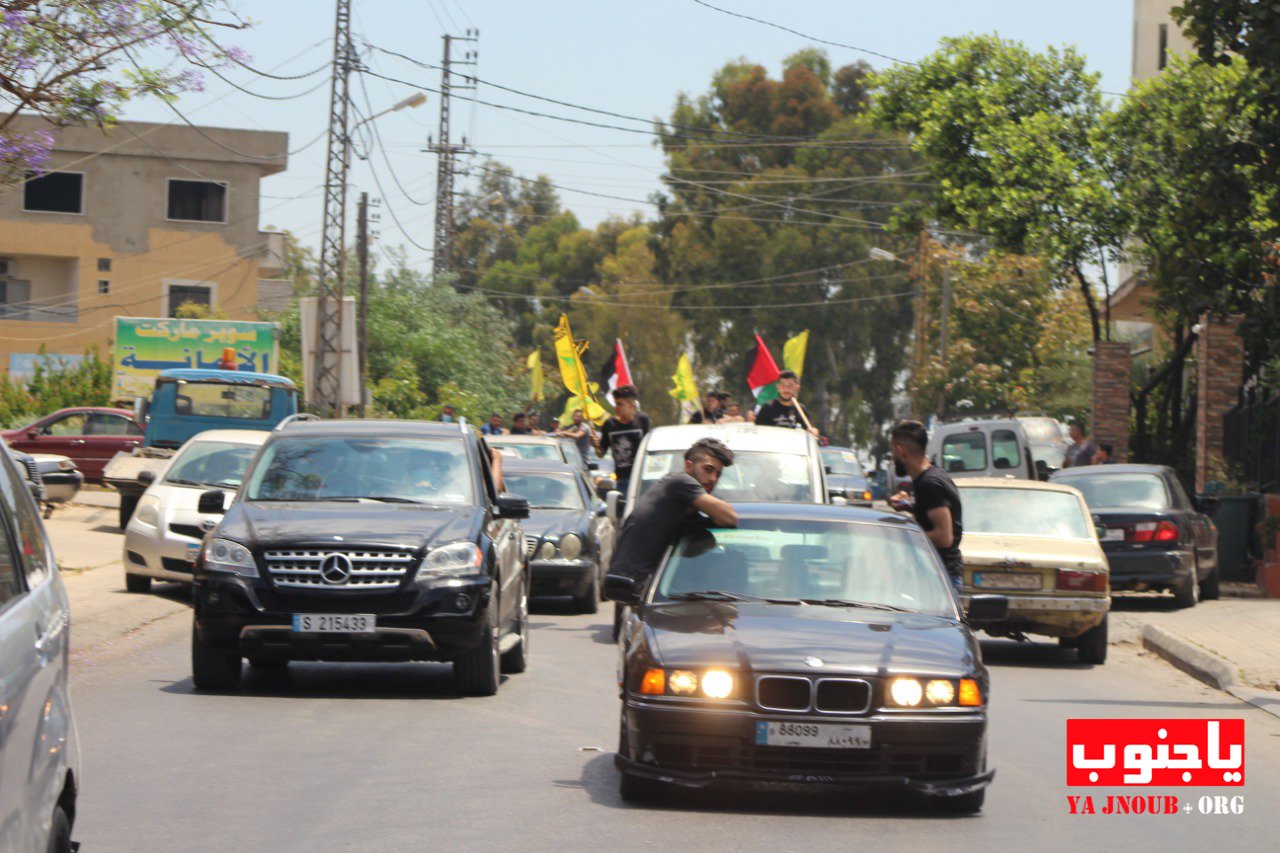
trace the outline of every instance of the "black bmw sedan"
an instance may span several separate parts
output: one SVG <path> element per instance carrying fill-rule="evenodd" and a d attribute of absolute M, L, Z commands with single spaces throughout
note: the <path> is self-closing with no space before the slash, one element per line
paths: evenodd
<path fill-rule="evenodd" d="M 617 761 L 624 799 L 646 799 L 666 785 L 701 787 L 731 781 L 903 788 L 923 794 L 947 811 L 978 811 L 994 772 L 986 762 L 988 677 L 976 639 L 960 615 L 937 555 L 918 526 L 896 515 L 856 508 L 818 505 L 738 504 L 739 526 L 734 529 L 692 527 L 675 544 L 650 582 L 641 589 L 628 579 L 608 577 L 605 595 L 632 605 L 620 642 L 621 724 Z M 1001 596 L 974 596 L 970 618 L 999 618 L 1009 603 Z"/>

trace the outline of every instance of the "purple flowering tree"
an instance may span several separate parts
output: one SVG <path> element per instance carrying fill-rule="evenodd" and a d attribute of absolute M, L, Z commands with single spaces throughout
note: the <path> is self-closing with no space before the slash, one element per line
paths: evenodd
<path fill-rule="evenodd" d="M 39 170 L 48 157 L 54 139 L 46 131 L 20 132 L 13 127 L 15 116 L 24 113 L 40 115 L 57 125 L 90 124 L 106 128 L 116 120 L 123 105 L 132 98 L 150 96 L 171 99 L 184 92 L 200 90 L 204 84 L 197 68 L 249 63 L 242 51 L 220 45 L 216 37 L 228 30 L 245 28 L 249 23 L 229 8 L 228 0 L 0 0 L 0 190 L 23 179 L 27 173 Z"/>

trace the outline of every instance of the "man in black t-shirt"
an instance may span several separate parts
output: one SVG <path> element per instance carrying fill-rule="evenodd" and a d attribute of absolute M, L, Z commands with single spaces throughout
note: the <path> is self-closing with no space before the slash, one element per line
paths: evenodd
<path fill-rule="evenodd" d="M 797 375 L 792 370 L 781 371 L 776 384 L 779 396 L 760 407 L 755 416 L 755 424 L 788 428 L 803 428 L 816 436 L 820 433 L 812 424 L 796 398 L 800 385 Z"/>
<path fill-rule="evenodd" d="M 906 420 L 896 423 L 890 432 L 890 447 L 897 476 L 911 476 L 913 496 L 901 491 L 887 499 L 894 509 L 911 513 L 937 550 L 953 585 L 958 602 L 961 589 L 963 563 L 959 546 L 962 538 L 962 510 L 959 492 L 951 478 L 943 469 L 930 463 L 926 455 L 927 430 L 919 421 Z"/>
<path fill-rule="evenodd" d="M 602 457 L 608 452 L 613 457 L 618 488 L 624 494 L 631 475 L 638 446 L 651 427 L 648 416 L 638 410 L 638 395 L 634 386 L 626 385 L 618 388 L 613 392 L 615 412 L 592 438 L 597 455 Z"/>

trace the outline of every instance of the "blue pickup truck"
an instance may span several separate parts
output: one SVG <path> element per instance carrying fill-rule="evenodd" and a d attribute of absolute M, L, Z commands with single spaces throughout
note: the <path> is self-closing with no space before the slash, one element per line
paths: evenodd
<path fill-rule="evenodd" d="M 298 412 L 298 388 L 289 378 L 270 374 L 211 369 L 169 369 L 158 374 L 151 398 L 138 397 L 134 405 L 135 420 L 146 423 L 144 443 L 130 453 L 118 453 L 104 468 L 103 482 L 121 494 L 119 518 L 121 528 L 125 527 L 139 499 L 150 483 L 160 474 L 175 451 L 196 434 L 213 429 L 270 430 L 286 418 Z"/>

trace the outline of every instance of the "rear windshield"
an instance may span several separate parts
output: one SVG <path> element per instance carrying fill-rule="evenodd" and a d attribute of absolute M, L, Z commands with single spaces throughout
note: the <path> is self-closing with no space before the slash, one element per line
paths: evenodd
<path fill-rule="evenodd" d="M 983 533 L 1081 539 L 1091 538 L 1091 524 L 1074 495 L 1063 492 L 1005 488 L 960 488 L 965 533 Z"/>
<path fill-rule="evenodd" d="M 823 463 L 833 474 L 846 476 L 865 477 L 865 473 L 853 452 L 848 450 L 822 450 L 822 457 Z"/>
<path fill-rule="evenodd" d="M 532 508 L 565 509 L 584 509 L 582 498 L 573 477 L 569 475 L 541 474 L 504 472 L 505 491 L 527 498 Z"/>
<path fill-rule="evenodd" d="M 1163 479 L 1156 474 L 1125 473 L 1076 476 L 1062 479 L 1064 483 L 1080 490 L 1090 508 L 1165 509 L 1170 506 L 1170 498 Z"/>
<path fill-rule="evenodd" d="M 777 453 L 743 450 L 735 451 L 734 464 L 724 469 L 715 490 L 716 497 L 729 501 L 760 501 L 813 502 L 813 492 L 809 457 L 799 454 Z M 671 472 L 684 470 L 684 450 L 649 452 L 644 457 L 638 497 L 644 494 L 654 483 Z"/>
<path fill-rule="evenodd" d="M 516 457 L 524 459 L 537 460 L 566 461 L 561 449 L 557 444 L 505 444 L 491 439 L 489 443 L 500 451 L 503 455 Z"/>
<path fill-rule="evenodd" d="M 984 471 L 987 467 L 986 442 L 984 433 L 978 431 L 950 434 L 943 439 L 941 455 L 941 466 L 948 472 Z"/>
<path fill-rule="evenodd" d="M 999 429 L 991 432 L 992 464 L 993 468 L 1004 470 L 1018 468 L 1021 458 L 1017 435 L 1014 431 L 1006 429 Z"/>

